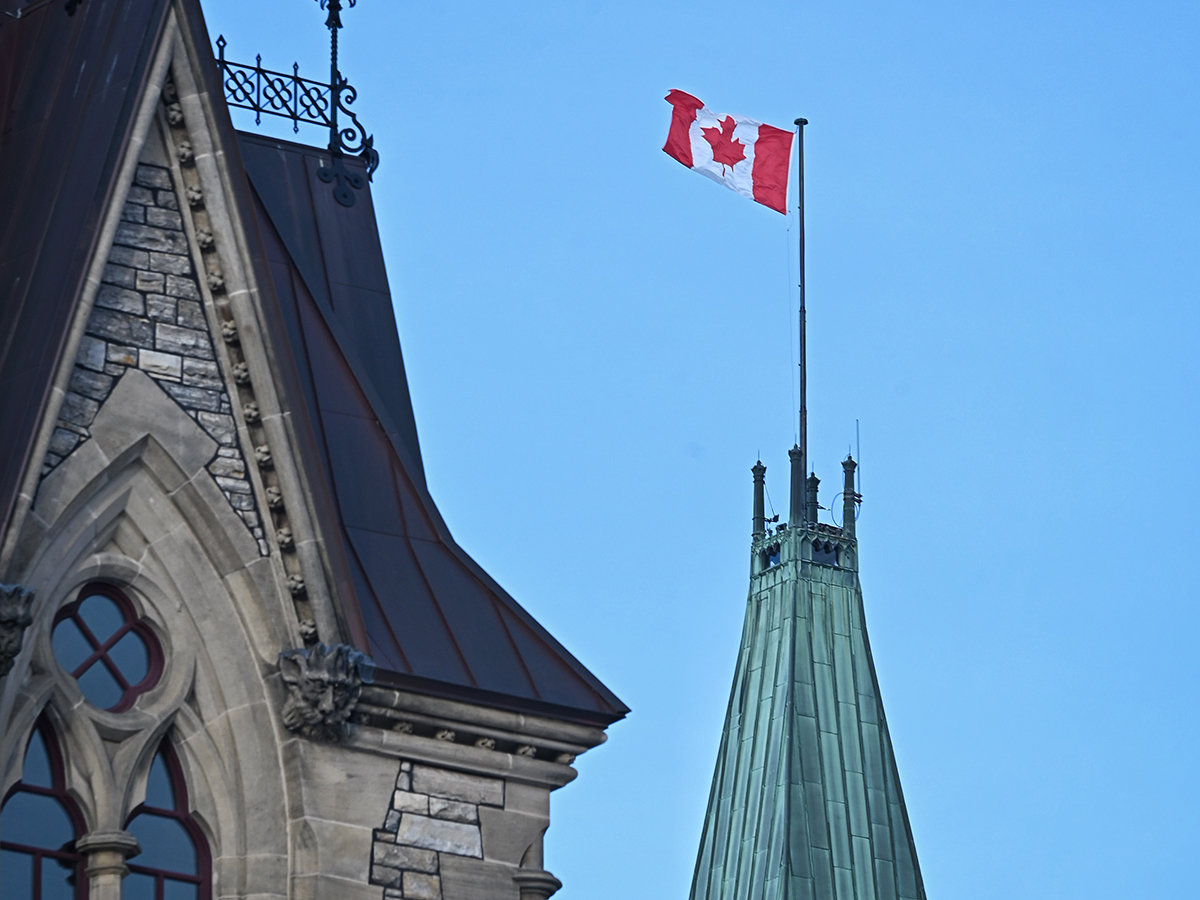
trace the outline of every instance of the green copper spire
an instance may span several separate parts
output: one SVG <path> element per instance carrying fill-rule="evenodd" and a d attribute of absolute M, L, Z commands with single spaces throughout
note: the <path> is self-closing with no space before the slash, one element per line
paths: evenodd
<path fill-rule="evenodd" d="M 792 516 L 790 526 L 758 533 L 753 536 L 750 592 L 739 655 L 690 896 L 692 900 L 926 900 L 866 633 L 858 574 L 855 530 L 854 460 L 843 462 L 845 478 L 844 528 L 816 523 L 815 516 Z M 793 465 L 793 504 L 804 471 Z M 763 476 L 755 466 L 756 493 Z"/>

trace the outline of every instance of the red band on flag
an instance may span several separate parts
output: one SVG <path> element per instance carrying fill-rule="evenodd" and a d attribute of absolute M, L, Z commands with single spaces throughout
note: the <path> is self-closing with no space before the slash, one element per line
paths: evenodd
<path fill-rule="evenodd" d="M 763 123 L 759 127 L 755 150 L 755 157 L 753 169 L 753 200 L 787 215 L 787 185 L 793 133 Z"/>
<path fill-rule="evenodd" d="M 668 138 L 662 150 L 689 168 L 693 167 L 693 162 L 689 131 L 697 116 L 697 111 L 704 106 L 703 102 L 688 93 L 673 88 L 665 98 L 673 107 L 672 118 Z"/>

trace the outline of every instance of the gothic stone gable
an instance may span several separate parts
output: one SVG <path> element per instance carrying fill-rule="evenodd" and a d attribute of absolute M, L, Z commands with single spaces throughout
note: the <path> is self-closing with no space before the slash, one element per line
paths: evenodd
<path fill-rule="evenodd" d="M 153 378 L 220 446 L 206 468 L 259 544 L 260 553 L 267 556 L 268 548 L 231 405 L 217 356 L 204 296 L 194 262 L 200 248 L 189 244 L 177 189 L 157 126 L 153 124 L 123 206 L 122 215 L 90 316 L 43 467 L 43 478 L 90 437 L 90 426 L 118 380 L 133 367 Z M 199 230 L 196 238 L 211 247 L 213 238 L 208 230 Z M 208 292 L 222 286 L 218 278 L 205 277 Z M 202 204 L 202 195 L 194 189 L 189 198 L 189 206 Z"/>

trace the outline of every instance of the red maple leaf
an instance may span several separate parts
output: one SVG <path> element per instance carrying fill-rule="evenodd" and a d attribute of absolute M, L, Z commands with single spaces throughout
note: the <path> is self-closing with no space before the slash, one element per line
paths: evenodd
<path fill-rule="evenodd" d="M 720 127 L 701 128 L 704 139 L 712 146 L 714 162 L 732 167 L 745 158 L 744 144 L 739 140 L 732 139 L 736 124 L 732 116 L 727 116 L 724 120 L 719 123 Z"/>

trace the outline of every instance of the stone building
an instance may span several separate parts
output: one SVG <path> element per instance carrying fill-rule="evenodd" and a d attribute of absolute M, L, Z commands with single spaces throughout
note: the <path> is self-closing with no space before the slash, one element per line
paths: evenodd
<path fill-rule="evenodd" d="M 689 900 L 925 900 L 925 894 L 867 634 L 858 569 L 856 462 L 848 456 L 844 462 L 840 526 L 818 522 L 818 478 L 804 478 L 804 455 L 798 446 L 791 451 L 790 521 L 772 527 L 764 514 L 764 465 L 755 464 L 750 591 L 740 648 Z"/>
<path fill-rule="evenodd" d="M 265 77 L 216 56 L 196 0 L 0 0 L 0 563 L 0 895 L 6 900 L 298 898 L 546 898 L 560 887 L 541 857 L 552 791 L 576 778 L 573 761 L 629 710 L 456 545 L 428 492 L 369 188 L 377 157 L 369 139 L 339 101 L 343 83 L 274 82 L 316 118 L 341 109 L 333 150 L 236 132 L 227 107 L 240 77 Z M 338 0 L 328 0 L 330 31 L 340 28 Z"/>

